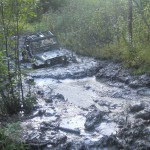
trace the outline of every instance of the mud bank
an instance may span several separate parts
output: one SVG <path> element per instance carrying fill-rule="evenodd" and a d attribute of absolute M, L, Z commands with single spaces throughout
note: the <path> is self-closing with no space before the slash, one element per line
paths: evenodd
<path fill-rule="evenodd" d="M 103 78 L 108 78 L 106 79 L 122 82 L 129 85 L 130 87 L 134 88 L 145 87 L 149 87 L 150 85 L 150 74 L 147 73 L 142 75 L 132 75 L 130 74 L 131 70 L 127 69 L 126 69 L 121 65 L 123 64 L 110 62 L 105 61 L 104 65 L 102 65 L 102 68 L 101 68 L 96 76 L 96 77 L 100 79 Z"/>

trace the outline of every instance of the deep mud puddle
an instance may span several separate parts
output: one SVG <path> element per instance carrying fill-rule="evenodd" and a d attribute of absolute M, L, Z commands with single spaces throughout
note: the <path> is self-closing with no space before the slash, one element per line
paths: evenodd
<path fill-rule="evenodd" d="M 126 118 L 128 114 L 128 109 L 129 105 L 136 103 L 140 103 L 144 100 L 145 101 L 149 101 L 149 97 L 146 97 L 138 95 L 136 90 L 131 89 L 127 86 L 121 83 L 117 83 L 101 81 L 97 81 L 95 77 L 88 77 L 81 79 L 70 79 L 60 80 L 49 78 L 38 78 L 34 80 L 36 84 L 35 89 L 38 89 L 37 94 L 38 92 L 38 109 L 34 112 L 33 117 L 21 123 L 26 132 L 24 138 L 35 142 L 46 142 L 52 140 L 53 142 L 46 147 L 52 149 L 54 143 L 56 142 L 56 146 L 60 144 L 60 138 L 65 137 L 67 142 L 73 141 L 76 142 L 98 141 L 105 136 L 109 136 L 118 132 L 120 123 L 125 123 Z M 99 111 L 103 113 L 103 117 L 93 123 L 92 129 L 85 128 L 85 124 L 88 120 L 88 116 L 93 110 Z M 132 114 L 127 119 L 133 119 Z M 91 119 L 89 122 L 93 120 Z"/>

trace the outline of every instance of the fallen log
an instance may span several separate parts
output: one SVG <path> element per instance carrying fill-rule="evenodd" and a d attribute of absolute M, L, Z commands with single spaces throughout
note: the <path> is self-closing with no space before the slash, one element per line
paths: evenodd
<path fill-rule="evenodd" d="M 58 125 L 57 129 L 62 131 L 71 133 L 75 134 L 80 135 L 80 130 L 78 129 L 72 129 L 59 126 Z"/>

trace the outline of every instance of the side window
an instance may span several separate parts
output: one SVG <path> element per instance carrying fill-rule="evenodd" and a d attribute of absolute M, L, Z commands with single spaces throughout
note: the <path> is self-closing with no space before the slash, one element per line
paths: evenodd
<path fill-rule="evenodd" d="M 40 47 L 40 42 L 36 41 L 37 42 L 32 42 L 32 45 L 33 49 L 36 49 Z"/>
<path fill-rule="evenodd" d="M 31 46 L 32 48 L 33 53 L 35 53 L 39 51 L 41 46 L 41 45 L 40 41 L 35 41 L 34 43 L 33 41 L 31 45 L 33 46 Z"/>

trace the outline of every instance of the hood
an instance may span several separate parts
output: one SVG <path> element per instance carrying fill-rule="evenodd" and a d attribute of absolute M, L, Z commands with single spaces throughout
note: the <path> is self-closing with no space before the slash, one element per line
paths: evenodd
<path fill-rule="evenodd" d="M 41 60 L 45 61 L 49 59 L 50 59 L 61 56 L 65 56 L 66 54 L 63 52 L 59 50 L 57 50 L 53 51 L 44 52 L 40 53 L 42 52 L 35 54 L 35 57 L 40 59 Z"/>

